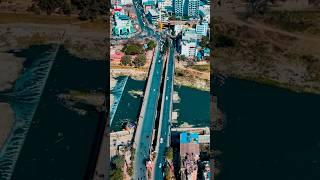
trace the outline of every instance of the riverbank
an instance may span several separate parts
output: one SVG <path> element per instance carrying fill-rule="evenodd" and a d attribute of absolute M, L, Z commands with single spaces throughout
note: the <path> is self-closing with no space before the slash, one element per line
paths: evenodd
<path fill-rule="evenodd" d="M 88 21 L 79 21 L 76 17 L 56 16 L 51 16 L 31 15 L 29 14 L 25 17 L 21 15 L 17 20 L 17 18 L 0 22 L 0 50 L 21 49 L 25 49 L 32 45 L 37 45 L 53 43 L 59 42 L 63 34 L 65 39 L 62 43 L 72 56 L 73 55 L 82 58 L 96 60 L 104 60 L 107 53 L 106 43 L 105 40 L 107 36 L 106 32 L 109 27 L 104 19 L 99 19 L 92 22 Z M 13 14 L 8 14 L 0 13 L 0 18 L 5 15 L 5 17 L 9 17 L 16 16 Z"/>
<path fill-rule="evenodd" d="M 19 75 L 23 68 L 23 64 L 24 60 L 25 59 L 16 57 L 12 54 L 8 53 L 4 53 L 0 51 L 0 92 L 3 91 L 11 89 L 14 83 L 17 79 L 19 76 Z"/>
<path fill-rule="evenodd" d="M 190 87 L 191 88 L 203 91 L 210 91 L 210 81 L 209 79 L 205 79 L 200 76 L 196 76 L 196 75 L 190 73 L 189 69 L 186 68 L 181 71 L 181 69 L 177 69 L 175 75 L 174 85 Z M 111 67 L 110 71 L 111 75 L 111 77 L 126 76 L 130 76 L 132 79 L 137 80 L 146 80 L 148 75 L 148 69 L 144 68 L 137 68 L 120 66 L 122 67 L 120 69 L 117 65 L 116 67 Z M 209 73 L 208 76 L 209 78 Z"/>
<path fill-rule="evenodd" d="M 0 150 L 1 150 L 3 145 L 8 137 L 13 126 L 14 118 L 14 113 L 10 105 L 10 104 L 0 102 Z"/>

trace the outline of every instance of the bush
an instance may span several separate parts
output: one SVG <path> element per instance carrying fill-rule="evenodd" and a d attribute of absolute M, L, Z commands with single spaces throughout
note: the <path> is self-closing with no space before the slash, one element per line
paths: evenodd
<path fill-rule="evenodd" d="M 112 171 L 111 169 L 110 178 L 112 180 L 118 180 L 123 179 L 123 171 L 122 171 L 119 169 L 113 169 Z"/>
<path fill-rule="evenodd" d="M 148 50 L 151 50 L 155 48 L 156 46 L 156 44 L 153 40 L 149 40 L 147 44 L 148 48 Z"/>
<path fill-rule="evenodd" d="M 144 51 L 142 45 L 138 44 L 128 44 L 121 50 L 127 55 L 133 55 L 142 54 Z"/>
<path fill-rule="evenodd" d="M 145 65 L 146 63 L 146 56 L 143 54 L 138 55 L 135 59 L 134 59 L 132 63 L 136 66 L 134 67 L 141 67 Z"/>
<path fill-rule="evenodd" d="M 128 175 L 131 176 L 133 175 L 133 167 L 131 165 L 128 169 Z"/>
<path fill-rule="evenodd" d="M 130 65 L 131 65 L 131 57 L 128 55 L 126 55 L 122 57 L 120 63 L 125 66 Z"/>
<path fill-rule="evenodd" d="M 123 169 L 124 163 L 125 163 L 125 159 L 124 156 L 115 156 L 112 160 L 111 164 L 112 163 L 116 168 L 117 169 L 121 169 L 119 170 Z"/>
<path fill-rule="evenodd" d="M 173 151 L 172 147 L 169 147 L 166 152 L 166 157 L 168 160 L 172 160 L 173 158 Z"/>

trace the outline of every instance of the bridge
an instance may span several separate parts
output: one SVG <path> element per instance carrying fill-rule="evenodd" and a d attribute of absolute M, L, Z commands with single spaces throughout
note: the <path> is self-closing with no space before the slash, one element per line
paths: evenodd
<path fill-rule="evenodd" d="M 165 156 L 167 148 L 170 146 L 170 130 L 172 114 L 173 91 L 174 79 L 174 47 L 171 40 L 170 45 L 169 55 L 166 64 L 166 69 L 163 89 L 162 100 L 160 114 L 158 130 L 156 148 L 155 147 L 156 153 L 156 157 L 154 161 L 153 178 L 154 179 L 164 180 L 163 179 L 163 168 L 166 162 L 166 158 Z"/>

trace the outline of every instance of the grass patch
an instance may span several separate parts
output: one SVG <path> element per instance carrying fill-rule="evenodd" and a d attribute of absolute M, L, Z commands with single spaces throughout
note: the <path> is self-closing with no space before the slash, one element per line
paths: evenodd
<path fill-rule="evenodd" d="M 191 66 L 191 68 L 199 71 L 208 72 L 210 71 L 210 65 L 208 64 L 206 65 L 195 65 Z"/>

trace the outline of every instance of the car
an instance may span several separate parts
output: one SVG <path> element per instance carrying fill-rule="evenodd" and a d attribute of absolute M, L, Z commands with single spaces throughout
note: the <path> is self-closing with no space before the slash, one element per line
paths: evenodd
<path fill-rule="evenodd" d="M 168 96 L 166 96 L 166 100 L 168 100 Z"/>
<path fill-rule="evenodd" d="M 160 142 L 162 145 L 163 141 L 163 138 L 160 138 Z"/>
<path fill-rule="evenodd" d="M 162 166 L 162 163 L 159 163 L 159 168 L 163 167 Z"/>

